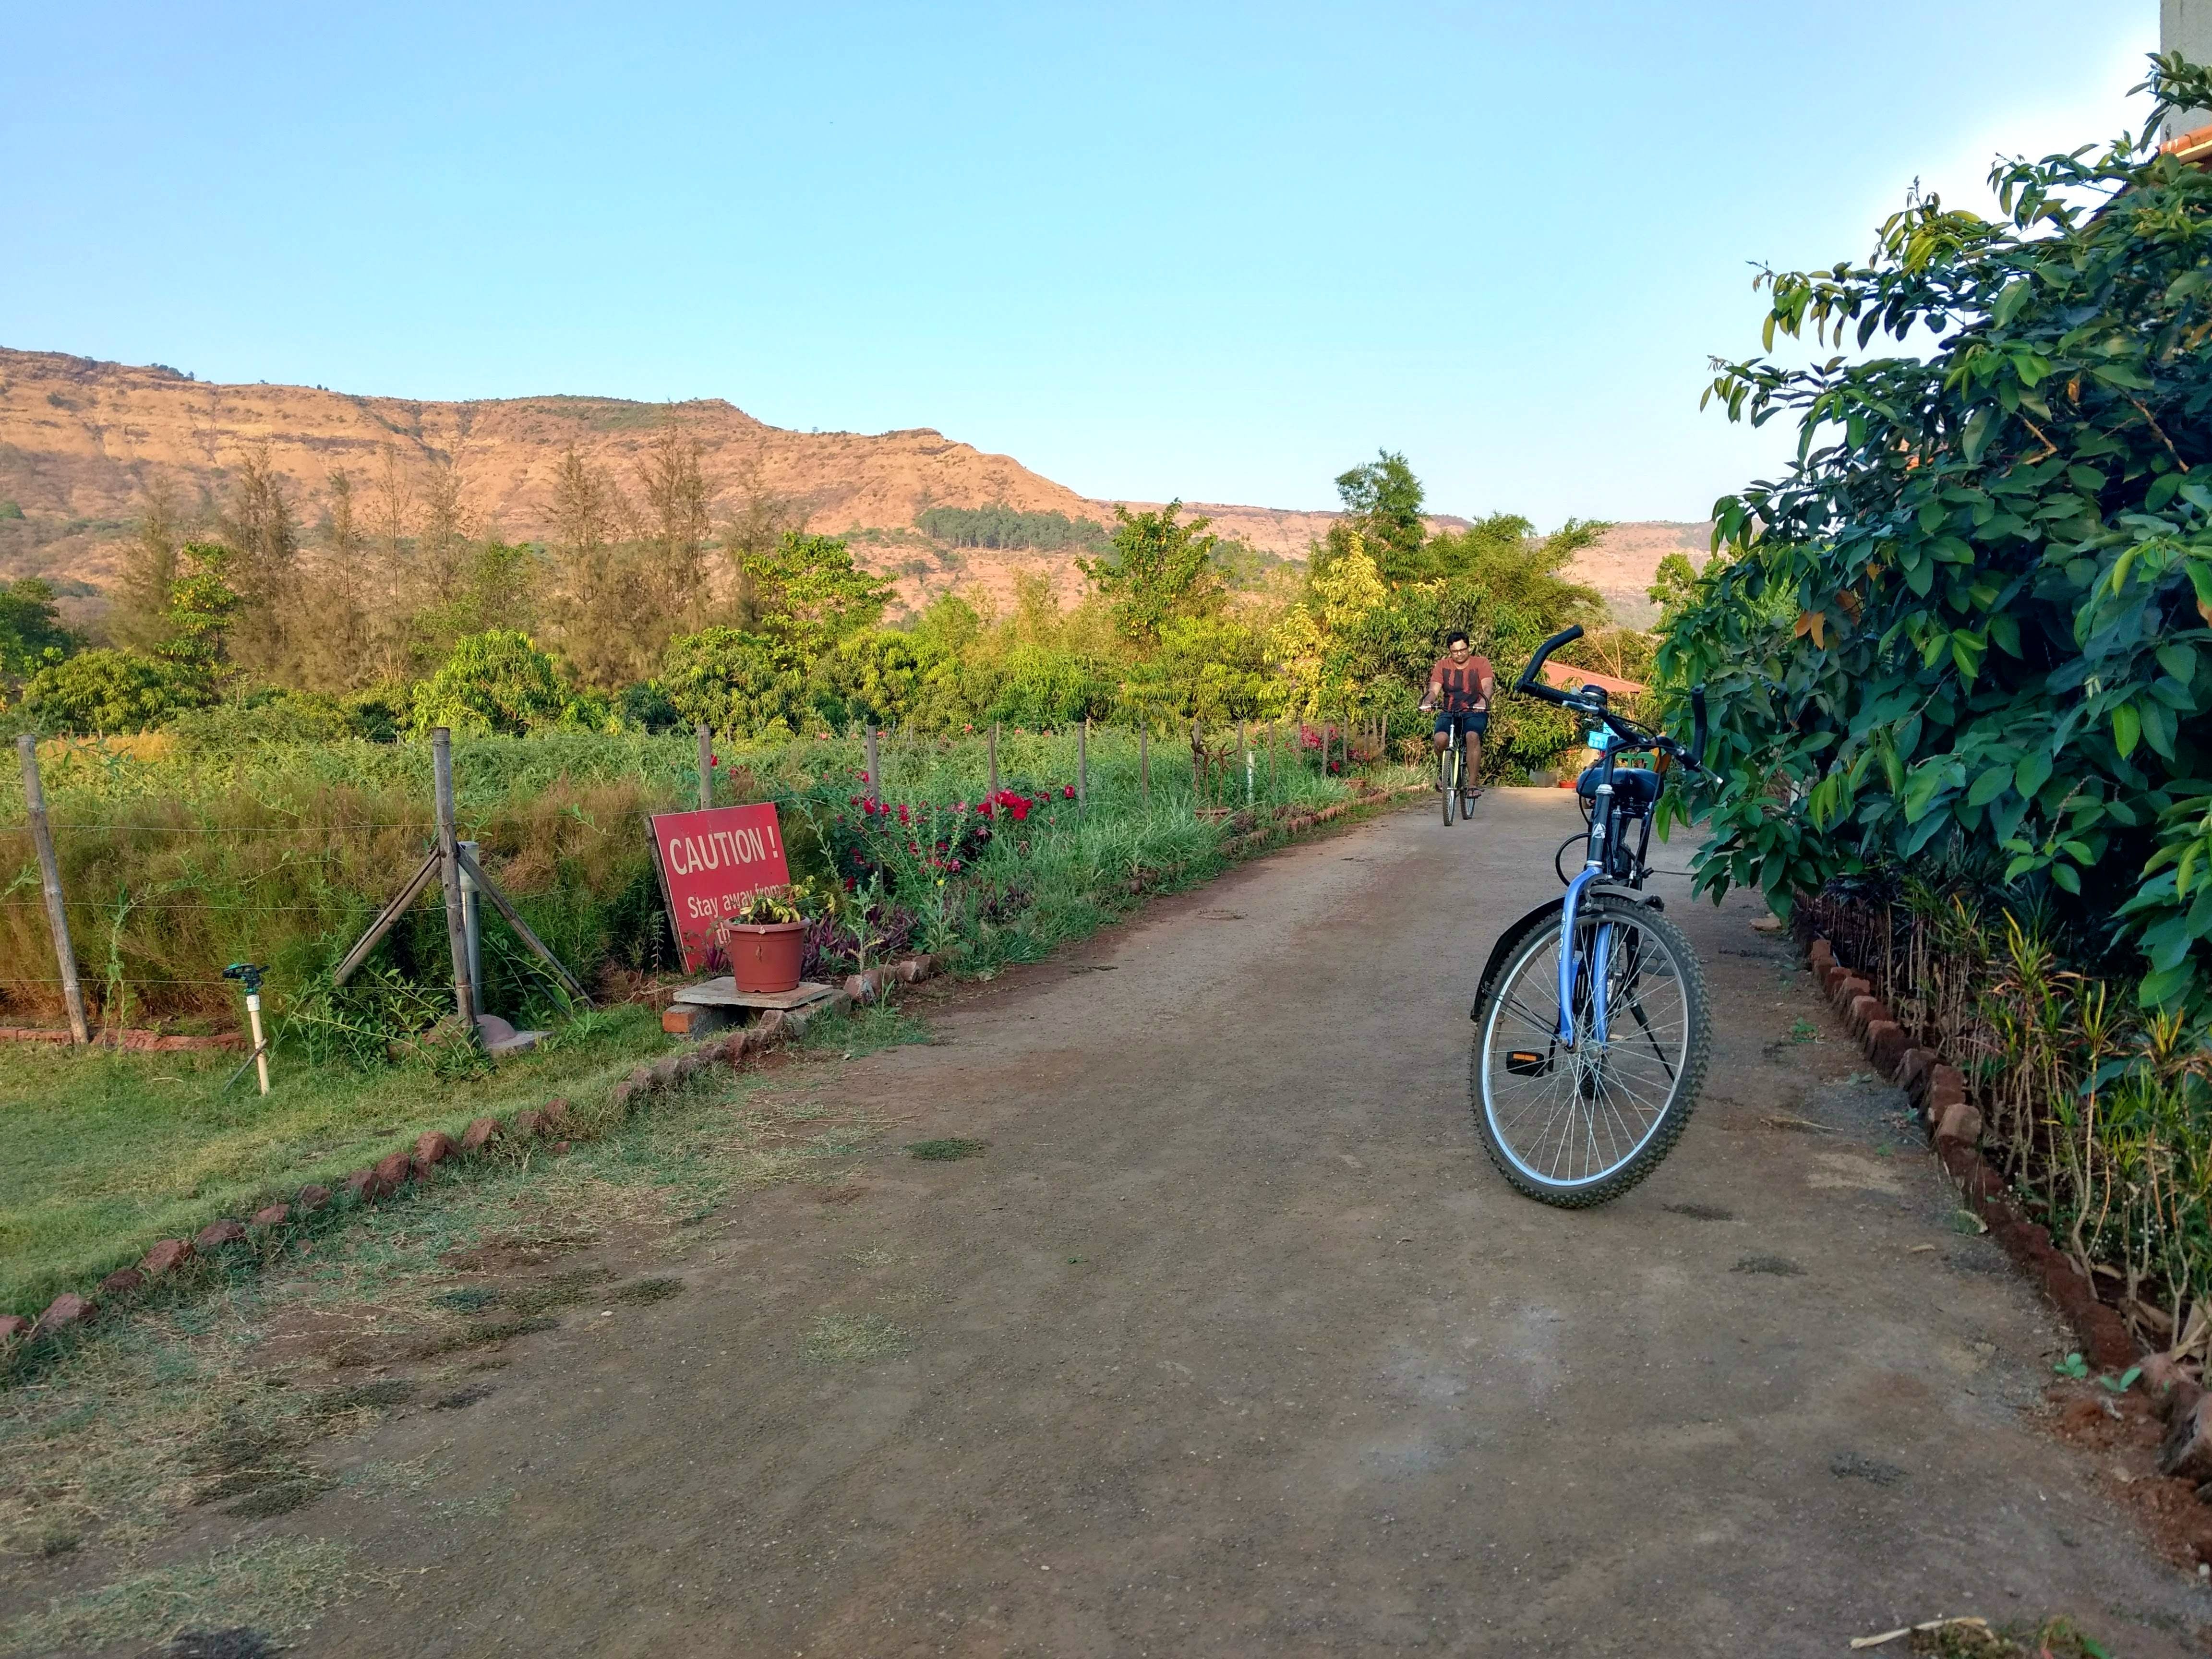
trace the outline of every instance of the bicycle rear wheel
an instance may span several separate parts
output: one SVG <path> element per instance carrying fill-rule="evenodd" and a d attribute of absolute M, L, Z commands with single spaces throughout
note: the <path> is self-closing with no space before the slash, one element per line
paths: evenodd
<path fill-rule="evenodd" d="M 1509 1182 L 1523 1194 L 1560 1207 L 1587 1207 L 1614 1199 L 1648 1176 L 1679 1139 L 1695 1105 L 1709 1060 L 1709 1014 L 1700 963 L 1677 926 L 1646 904 L 1609 894 L 1585 897 L 1577 917 L 1569 1025 L 1576 1038 L 1571 1048 L 1559 1043 L 1559 926 L 1532 927 L 1515 944 L 1479 1012 L 1471 1062 L 1471 1103 L 1486 1151 Z M 1601 1039 L 1595 1030 L 1596 985 L 1602 963 L 1608 1030 Z"/>

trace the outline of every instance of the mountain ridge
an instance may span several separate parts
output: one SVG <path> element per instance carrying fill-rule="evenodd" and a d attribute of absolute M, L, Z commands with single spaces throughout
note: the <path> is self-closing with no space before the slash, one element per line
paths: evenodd
<path fill-rule="evenodd" d="M 972 586 L 1003 600 L 1021 569 L 1041 570 L 1065 596 L 1081 585 L 1071 556 L 973 549 L 917 557 L 916 518 L 930 507 L 990 507 L 1111 521 L 1115 501 L 1085 496 L 1020 464 L 922 426 L 877 434 L 802 432 L 771 426 L 720 398 L 658 404 L 568 392 L 470 400 L 428 400 L 333 392 L 324 387 L 202 380 L 162 365 L 126 365 L 63 353 L 0 348 L 0 503 L 15 502 L 24 518 L 0 520 L 0 573 L 53 579 L 78 617 L 94 614 L 120 574 L 134 520 L 150 487 L 164 483 L 187 509 L 213 510 L 242 455 L 264 445 L 304 525 L 321 517 L 337 471 L 348 471 L 359 489 L 391 476 L 416 497 L 432 471 L 448 466 L 475 530 L 515 541 L 550 538 L 555 471 L 569 447 L 630 489 L 653 438 L 672 418 L 697 440 L 712 517 L 720 522 L 762 496 L 799 502 L 815 530 L 889 532 L 855 542 L 856 557 L 897 580 L 902 601 L 911 606 L 954 586 Z M 1327 512 L 1192 501 L 1186 509 L 1212 518 L 1216 532 L 1280 556 L 1299 557 L 1338 515 Z M 1641 602 L 1635 567 L 1647 562 L 1642 544 L 1598 586 Z"/>

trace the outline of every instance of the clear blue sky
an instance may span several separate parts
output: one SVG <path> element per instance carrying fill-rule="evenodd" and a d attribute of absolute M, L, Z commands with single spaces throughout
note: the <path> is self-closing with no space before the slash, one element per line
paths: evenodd
<path fill-rule="evenodd" d="M 0 344 L 173 365 L 206 377 L 450 399 L 562 391 L 655 399 L 717 395 L 781 426 L 870 431 L 932 425 L 1097 495 L 1332 506 L 1332 476 L 1384 445 L 1407 453 L 1440 511 L 1692 519 L 1778 452 L 1696 407 L 1708 356 L 1757 349 L 1749 262 L 1823 263 L 1864 254 L 1873 226 L 1916 176 L 1977 192 L 1991 150 L 2069 147 L 2117 131 L 2156 29 L 2155 0 L 1876 0 L 1847 10 L 1763 3 L 1212 5 L 19 5 L 0 62 Z"/>

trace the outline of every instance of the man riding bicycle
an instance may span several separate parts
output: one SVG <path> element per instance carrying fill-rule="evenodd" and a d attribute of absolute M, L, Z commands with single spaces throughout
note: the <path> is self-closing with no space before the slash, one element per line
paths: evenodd
<path fill-rule="evenodd" d="M 1473 653 L 1467 632 L 1454 629 L 1446 637 L 1446 654 L 1433 665 L 1426 695 L 1419 706 L 1423 712 L 1436 711 L 1434 749 L 1441 757 L 1456 742 L 1464 741 L 1466 754 L 1464 776 L 1471 788 L 1477 775 L 1481 738 L 1487 726 L 1489 705 L 1495 689 L 1492 665 L 1486 658 Z"/>

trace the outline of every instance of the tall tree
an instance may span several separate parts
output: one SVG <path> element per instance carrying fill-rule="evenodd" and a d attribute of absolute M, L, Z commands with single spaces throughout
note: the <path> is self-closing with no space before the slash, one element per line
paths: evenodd
<path fill-rule="evenodd" d="M 1111 606 L 1116 628 L 1126 638 L 1142 642 L 1157 641 L 1163 626 L 1172 618 L 1208 616 L 1218 611 L 1225 596 L 1213 560 L 1218 543 L 1204 516 L 1180 523 L 1181 504 L 1178 500 L 1157 511 L 1134 514 L 1117 504 L 1111 552 L 1097 559 L 1079 559 L 1079 567 Z"/>
<path fill-rule="evenodd" d="M 150 652 L 166 637 L 171 586 L 176 579 L 184 524 L 170 481 L 157 475 L 147 484 L 136 538 L 127 554 L 111 613 L 110 631 L 122 646 Z"/>
<path fill-rule="evenodd" d="M 291 665 L 299 541 L 295 521 L 265 441 L 242 452 L 235 473 L 231 501 L 222 522 L 223 538 L 234 555 L 228 583 L 242 602 L 231 634 L 230 650 L 242 666 L 270 674 Z"/>
<path fill-rule="evenodd" d="M 453 458 L 433 454 L 422 478 L 422 508 L 416 551 L 416 591 L 417 605 L 448 603 L 461 582 L 468 560 L 468 547 L 476 528 L 464 501 L 460 477 Z"/>
<path fill-rule="evenodd" d="M 1384 580 L 1394 585 L 1419 579 L 1431 573 L 1423 554 L 1427 533 L 1422 516 L 1425 491 L 1403 455 L 1382 449 L 1376 461 L 1349 469 L 1334 482 L 1346 516 L 1330 529 L 1328 551 L 1333 557 L 1348 550 L 1347 538 L 1356 534 L 1370 556 L 1375 559 Z"/>
<path fill-rule="evenodd" d="M 799 498 L 773 490 L 764 482 L 759 457 L 754 456 L 741 463 L 737 476 L 739 507 L 725 526 L 721 544 L 731 568 L 732 591 L 730 609 L 738 627 L 753 628 L 760 619 L 759 599 L 748 563 L 772 555 L 787 532 L 804 533 L 810 515 Z"/>

